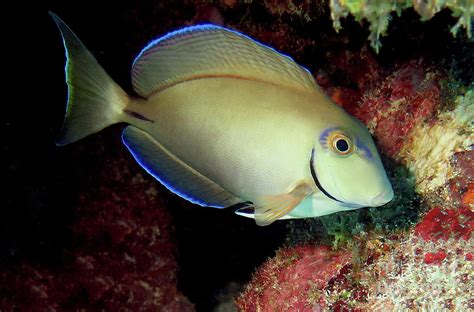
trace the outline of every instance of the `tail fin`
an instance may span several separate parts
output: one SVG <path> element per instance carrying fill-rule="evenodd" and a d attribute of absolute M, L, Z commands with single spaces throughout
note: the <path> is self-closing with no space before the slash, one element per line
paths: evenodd
<path fill-rule="evenodd" d="M 121 121 L 123 117 L 123 111 L 129 100 L 128 96 L 111 78 L 68 26 L 54 13 L 50 12 L 50 14 L 60 31 L 62 36 L 67 57 L 66 65 L 65 69 L 66 73 L 66 80 L 68 87 L 68 98 L 66 115 L 60 137 L 56 141 L 56 145 L 63 145 L 71 143 L 103 129 L 108 126 Z"/>

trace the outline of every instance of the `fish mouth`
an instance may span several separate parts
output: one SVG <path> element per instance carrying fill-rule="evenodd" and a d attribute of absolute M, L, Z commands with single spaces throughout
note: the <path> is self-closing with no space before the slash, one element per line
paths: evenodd
<path fill-rule="evenodd" d="M 310 168 L 311 174 L 315 183 L 317 187 L 324 195 L 333 200 L 337 202 L 339 202 L 344 204 L 346 203 L 342 201 L 337 199 L 324 189 L 321 184 L 318 178 L 314 168 L 314 161 L 315 149 L 313 148 L 312 150 L 310 162 Z"/>
<path fill-rule="evenodd" d="M 374 207 L 378 207 L 386 204 L 392 200 L 394 196 L 394 193 L 392 188 L 391 187 L 383 191 L 371 200 L 371 205 Z"/>

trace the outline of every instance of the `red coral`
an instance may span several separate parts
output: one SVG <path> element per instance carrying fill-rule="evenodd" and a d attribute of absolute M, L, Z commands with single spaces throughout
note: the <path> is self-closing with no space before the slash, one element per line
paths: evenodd
<path fill-rule="evenodd" d="M 349 294 L 331 304 L 327 307 L 325 301 L 320 300 L 322 307 L 328 308 L 332 311 L 350 311 L 354 312 L 361 311 L 360 309 L 352 307 L 353 303 L 360 303 L 366 301 L 368 292 L 366 288 L 359 285 L 354 285 L 355 276 L 350 273 L 354 273 L 352 264 L 348 264 L 339 271 L 338 275 L 331 279 L 325 289 L 326 293 L 339 294 L 344 293 Z M 369 256 L 366 265 L 373 260 L 374 256 Z"/>
<path fill-rule="evenodd" d="M 437 207 L 429 211 L 422 220 L 415 228 L 415 234 L 426 240 L 436 241 L 440 239 L 446 240 L 452 236 L 466 240 L 470 238 L 474 224 L 474 212 L 466 207 L 461 207 L 458 209 L 444 209 Z"/>
<path fill-rule="evenodd" d="M 462 204 L 467 207 L 472 207 L 474 204 L 474 183 L 470 183 L 469 182 L 467 191 L 464 194 L 462 200 Z"/>
<path fill-rule="evenodd" d="M 445 259 L 447 255 L 445 251 L 441 250 L 437 252 L 429 252 L 424 255 L 424 263 L 429 264 L 441 264 L 441 262 Z"/>
<path fill-rule="evenodd" d="M 434 117 L 440 104 L 441 96 L 439 80 L 444 76 L 439 72 L 430 70 L 426 64 L 420 60 L 406 63 L 384 80 L 381 86 L 373 91 L 365 94 L 357 108 L 352 111 L 354 115 L 365 123 L 372 126 L 380 148 L 386 155 L 396 158 L 401 148 L 406 142 L 413 127 L 417 124 L 427 119 Z"/>
<path fill-rule="evenodd" d="M 282 249 L 278 252 L 276 257 L 271 259 L 261 266 L 246 289 L 236 301 L 238 308 L 242 311 L 313 311 L 318 308 L 326 305 L 321 293 L 331 280 L 337 276 L 342 268 L 348 264 L 351 258 L 350 254 L 346 252 L 332 252 L 328 246 L 312 246 L 308 245 Z"/>

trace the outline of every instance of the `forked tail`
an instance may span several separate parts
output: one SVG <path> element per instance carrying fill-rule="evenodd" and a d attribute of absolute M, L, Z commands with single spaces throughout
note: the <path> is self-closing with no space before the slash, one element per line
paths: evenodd
<path fill-rule="evenodd" d="M 66 72 L 66 80 L 68 87 L 68 98 L 66 114 L 63 126 L 61 133 L 56 142 L 57 145 L 63 145 L 71 143 L 103 129 L 108 126 L 123 120 L 123 110 L 129 101 L 129 96 L 111 78 L 68 26 L 54 13 L 50 12 L 61 33 L 63 40 L 67 58 L 65 70 Z"/>

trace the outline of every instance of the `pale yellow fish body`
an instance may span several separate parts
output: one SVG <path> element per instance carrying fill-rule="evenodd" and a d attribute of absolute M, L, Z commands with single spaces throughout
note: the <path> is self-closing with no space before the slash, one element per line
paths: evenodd
<path fill-rule="evenodd" d="M 321 116 L 333 115 L 340 116 L 341 122 L 347 122 L 347 115 L 340 113 L 341 109 L 330 102 L 322 92 L 310 92 L 292 89 L 252 80 L 229 78 L 210 78 L 187 81 L 166 89 L 154 95 L 145 102 L 130 102 L 130 109 L 141 114 L 155 123 L 141 122 L 136 125 L 152 135 L 166 148 L 180 159 L 185 159 L 189 165 L 229 191 L 245 201 L 257 201 L 259 196 L 288 193 L 301 181 L 312 181 L 308 163 L 317 133 L 329 126 Z"/>
<path fill-rule="evenodd" d="M 314 184 L 309 167 L 309 161 L 316 139 L 316 134 L 335 124 L 351 125 L 355 123 L 354 119 L 333 103 L 318 89 L 311 91 L 279 86 L 259 81 L 226 77 L 190 80 L 168 88 L 150 97 L 146 102 L 139 100 L 130 102 L 129 109 L 155 122 L 129 121 L 150 134 L 167 149 L 177 157 L 186 160 L 187 164 L 215 182 L 244 202 L 249 201 L 257 205 L 263 196 L 287 193 L 303 182 L 313 186 L 314 195 L 298 208 L 310 210 L 311 216 L 322 215 L 342 209 L 330 204 L 329 200 L 324 207 L 320 192 Z M 307 217 L 308 211 L 302 212 L 295 208 L 287 217 Z M 330 118 L 321 118 L 321 116 L 333 116 Z"/>
<path fill-rule="evenodd" d="M 393 192 L 373 142 L 365 126 L 329 100 L 317 85 L 310 73 L 289 58 L 234 31 L 211 25 L 186 28 L 158 39 L 143 49 L 132 66 L 132 82 L 138 97 L 130 97 L 109 77 L 70 29 L 56 16 L 52 14 L 63 36 L 68 58 L 66 70 L 69 90 L 68 108 L 62 134 L 58 144 L 68 144 L 116 122 L 126 122 L 131 125 L 123 132 L 123 141 L 139 164 L 170 190 L 194 203 L 214 207 L 226 207 L 241 203 L 252 204 L 256 213 L 239 212 L 242 216 L 254 217 L 259 225 L 269 224 L 277 219 L 311 217 L 368 206 L 379 206 L 391 200 Z"/>

